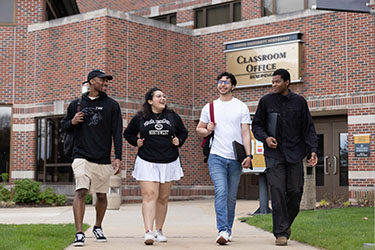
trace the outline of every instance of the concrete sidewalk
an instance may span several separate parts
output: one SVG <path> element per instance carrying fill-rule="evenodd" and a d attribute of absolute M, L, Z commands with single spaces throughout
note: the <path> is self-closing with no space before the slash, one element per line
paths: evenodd
<path fill-rule="evenodd" d="M 166 221 L 163 230 L 168 239 L 168 243 L 156 243 L 152 246 L 148 246 L 144 245 L 143 240 L 144 231 L 141 210 L 141 204 L 125 204 L 121 206 L 120 210 L 108 210 L 104 219 L 103 228 L 104 232 L 108 239 L 108 243 L 97 243 L 91 231 L 90 227 L 86 233 L 86 243 L 83 248 L 91 250 L 99 249 L 106 250 L 118 250 L 116 249 L 129 250 L 148 249 L 152 248 L 176 250 L 181 249 L 202 250 L 215 249 L 222 247 L 241 250 L 242 249 L 270 250 L 274 249 L 303 250 L 311 250 L 316 248 L 290 240 L 287 247 L 274 246 L 274 236 L 270 233 L 235 220 L 233 231 L 233 241 L 223 247 L 215 243 L 217 233 L 213 200 L 196 200 L 194 201 L 188 201 L 170 202 Z M 50 208 L 0 208 L 0 224 L 20 224 L 43 223 L 53 224 L 66 223 L 73 223 L 73 215 L 71 207 L 54 207 Z M 258 201 L 239 200 L 237 203 L 236 214 L 236 218 L 248 216 L 249 212 L 254 212 L 258 207 Z M 95 208 L 92 206 L 87 206 L 84 222 L 93 225 L 95 221 Z M 69 250 L 82 248 L 76 248 L 71 245 L 67 249 Z M 74 235 L 71 236 L 73 241 Z"/>

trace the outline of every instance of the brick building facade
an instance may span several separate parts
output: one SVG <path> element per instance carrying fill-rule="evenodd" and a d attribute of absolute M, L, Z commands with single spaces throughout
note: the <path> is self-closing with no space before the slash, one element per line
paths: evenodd
<path fill-rule="evenodd" d="M 82 84 L 91 68 L 101 68 L 114 76 L 108 92 L 121 106 L 125 126 L 142 104 L 144 94 L 151 86 L 157 86 L 167 92 L 169 105 L 181 115 L 190 133 L 189 137 L 181 151 L 181 156 L 185 177 L 177 183 L 172 192 L 173 196 L 196 196 L 213 195 L 213 187 L 199 146 L 200 140 L 194 131 L 203 105 L 217 97 L 214 79 L 219 72 L 227 70 L 225 43 L 229 42 L 298 32 L 302 34 L 301 81 L 291 84 L 292 90 L 305 97 L 310 108 L 321 141 L 320 164 L 317 168 L 317 197 L 329 199 L 349 198 L 354 201 L 362 197 L 374 194 L 375 172 L 375 67 L 375 18 L 369 14 L 319 11 L 306 8 L 289 13 L 264 16 L 262 0 L 241 0 L 241 21 L 195 29 L 196 9 L 225 4 L 231 1 L 196 0 L 186 1 L 86 1 L 76 0 L 80 14 L 45 22 L 45 1 L 14 0 L 14 23 L 0 26 L 0 70 L 1 105 L 12 109 L 9 166 L 8 170 L 12 181 L 19 178 L 32 178 L 47 184 L 66 188 L 64 192 L 72 192 L 73 180 L 68 161 L 61 155 L 61 136 L 57 122 L 65 114 L 68 103 L 80 95 Z M 124 141 L 122 168 L 123 186 L 123 200 L 132 200 L 140 198 L 140 189 L 131 175 L 136 150 Z M 271 90 L 269 85 L 238 88 L 234 95 L 248 105 L 250 112 L 254 113 L 259 99 Z M 370 156 L 357 157 L 354 139 L 358 135 L 369 136 Z M 172 14 L 176 15 L 176 25 L 159 22 L 150 18 Z M 257 197 L 256 176 L 241 179 L 249 182 L 251 197 Z"/>

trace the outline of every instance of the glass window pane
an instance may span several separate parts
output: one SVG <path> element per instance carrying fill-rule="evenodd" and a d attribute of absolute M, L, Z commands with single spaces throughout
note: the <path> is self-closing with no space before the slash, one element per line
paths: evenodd
<path fill-rule="evenodd" d="M 36 179 L 38 181 L 43 181 L 43 174 L 44 168 L 43 170 L 44 164 L 45 146 L 45 124 L 46 120 L 44 119 L 37 119 L 37 151 L 36 149 L 37 156 L 36 161 L 37 159 L 36 166 L 37 164 Z"/>
<path fill-rule="evenodd" d="M 264 16 L 267 16 L 275 14 L 273 12 L 273 0 L 264 0 L 263 5 L 264 3 L 263 7 L 264 5 Z"/>
<path fill-rule="evenodd" d="M 0 3 L 0 23 L 13 23 L 14 21 L 14 0 L 1 0 Z"/>
<path fill-rule="evenodd" d="M 234 21 L 241 21 L 241 3 L 239 2 L 240 3 L 235 3 L 234 6 Z"/>
<path fill-rule="evenodd" d="M 71 167 L 71 166 L 61 166 L 57 167 L 47 167 L 46 170 L 46 182 L 65 182 L 63 183 L 73 182 L 73 173 Z"/>
<path fill-rule="evenodd" d="M 220 24 L 229 23 L 230 21 L 230 6 L 228 5 L 224 5 L 226 6 L 220 6 L 212 8 L 207 9 L 206 14 L 207 12 L 207 26 L 219 25 Z"/>
<path fill-rule="evenodd" d="M 203 10 L 196 10 L 195 15 L 195 27 L 198 28 L 204 27 L 204 23 Z"/>
<path fill-rule="evenodd" d="M 172 24 L 176 25 L 177 22 L 175 21 L 177 20 L 176 15 L 172 15 L 170 18 L 170 24 Z"/>
<path fill-rule="evenodd" d="M 279 14 L 287 13 L 304 9 L 304 0 L 277 0 L 276 3 L 276 13 Z"/>
<path fill-rule="evenodd" d="M 339 162 L 339 170 L 340 174 L 339 185 L 342 186 L 348 186 L 348 133 L 340 133 L 340 137 Z"/>
<path fill-rule="evenodd" d="M 165 16 L 161 17 L 158 17 L 153 19 L 155 20 L 163 22 L 167 22 L 167 17 Z"/>
<path fill-rule="evenodd" d="M 318 134 L 318 162 L 316 166 L 316 186 L 324 186 L 324 135 L 322 134 Z"/>
<path fill-rule="evenodd" d="M 155 17 L 151 18 L 158 21 L 169 23 L 172 24 L 176 24 L 176 13 L 171 14 L 162 16 Z"/>
<path fill-rule="evenodd" d="M 9 165 L 10 157 L 9 159 L 10 151 L 10 139 L 11 133 L 10 135 L 11 125 L 11 116 L 12 108 L 10 107 L 0 107 L 0 173 L 8 173 L 9 175 Z M 2 182 L 2 179 L 0 175 L 0 179 Z"/>
<path fill-rule="evenodd" d="M 37 151 L 36 149 L 37 166 L 36 177 L 37 181 L 44 181 L 44 177 L 46 182 L 72 182 L 72 170 L 70 164 L 73 161 L 70 159 L 65 157 L 63 147 L 63 136 L 64 134 L 61 129 L 60 124 L 62 117 L 50 117 L 46 118 L 40 118 L 36 120 L 37 126 Z"/>

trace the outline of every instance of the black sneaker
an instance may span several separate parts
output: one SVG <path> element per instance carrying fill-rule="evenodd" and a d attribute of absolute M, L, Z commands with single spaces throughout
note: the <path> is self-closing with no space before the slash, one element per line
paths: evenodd
<path fill-rule="evenodd" d="M 94 236 L 96 237 L 96 241 L 99 242 L 107 242 L 107 238 L 104 235 L 101 227 L 94 227 L 93 230 Z"/>
<path fill-rule="evenodd" d="M 77 233 L 76 232 L 75 239 L 73 245 L 74 247 L 83 246 L 84 246 L 85 240 L 85 234 L 81 232 Z"/>

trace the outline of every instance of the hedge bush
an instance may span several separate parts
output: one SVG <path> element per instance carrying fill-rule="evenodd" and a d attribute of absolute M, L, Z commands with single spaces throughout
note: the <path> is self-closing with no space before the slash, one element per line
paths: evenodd
<path fill-rule="evenodd" d="M 14 182 L 14 186 L 10 191 L 3 186 L 5 185 L 0 184 L 0 201 L 8 202 L 12 201 L 19 204 L 36 204 L 59 205 L 64 205 L 66 202 L 66 196 L 63 194 L 56 194 L 54 188 L 47 188 L 41 193 L 41 183 L 35 181 L 30 179 L 23 179 L 21 180 L 17 180 Z"/>
<path fill-rule="evenodd" d="M 17 203 L 32 204 L 39 204 L 40 202 L 39 194 L 40 194 L 41 183 L 34 181 L 30 179 L 23 179 L 21 180 L 17 180 L 13 183 L 15 183 L 14 189 L 15 195 L 14 193 L 13 201 Z"/>

